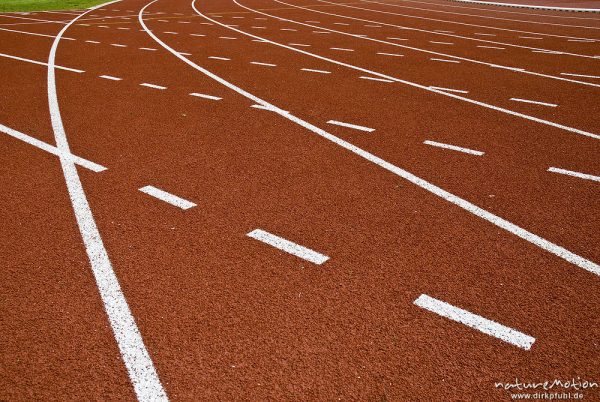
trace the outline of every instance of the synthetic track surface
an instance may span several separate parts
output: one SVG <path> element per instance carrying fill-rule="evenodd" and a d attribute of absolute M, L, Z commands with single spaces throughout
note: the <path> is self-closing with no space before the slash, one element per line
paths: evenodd
<path fill-rule="evenodd" d="M 510 393 L 493 386 L 498 382 L 578 379 L 599 382 L 600 193 L 600 19 L 599 14 L 519 9 L 434 0 L 362 0 L 340 4 L 327 0 L 123 0 L 89 11 L 64 29 L 81 11 L 0 14 L 0 138 L 2 145 L 2 235 L 0 400 L 154 400 L 165 393 L 172 400 L 397 400 L 401 401 L 510 400 Z M 117 301 L 103 292 L 93 245 L 100 238 L 124 300 Z M 72 182 L 75 172 L 98 232 L 87 240 Z M 55 141 L 58 117 L 68 144 Z M 589 401 L 600 397 L 598 388 L 581 391 Z M 52 82 L 56 82 L 56 110 L 52 105 Z M 54 42 L 56 70 L 50 54 Z"/>

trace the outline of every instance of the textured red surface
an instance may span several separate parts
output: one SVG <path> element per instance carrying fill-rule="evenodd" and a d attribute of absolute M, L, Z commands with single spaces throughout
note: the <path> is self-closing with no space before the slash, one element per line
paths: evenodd
<path fill-rule="evenodd" d="M 86 193 L 116 273 L 165 390 L 172 400 L 274 400 L 505 401 L 510 394 L 494 388 L 495 381 L 541 381 L 572 377 L 600 381 L 599 277 L 559 258 L 423 190 L 274 113 L 249 107 L 254 103 L 185 64 L 141 31 L 136 14 L 148 1 L 126 0 L 95 11 L 67 30 L 58 48 L 57 64 L 86 72 L 57 71 L 59 104 L 72 152 L 109 168 L 100 174 L 79 169 Z M 147 9 L 146 24 L 160 39 L 199 65 L 263 99 L 481 207 L 594 262 L 600 261 L 599 183 L 547 172 L 549 166 L 600 175 L 599 140 L 405 85 L 360 79 L 365 73 L 269 44 L 217 25 L 205 25 L 188 2 L 159 0 Z M 105 314 L 73 214 L 58 161 L 54 156 L 0 133 L 2 227 L 0 239 L 3 268 L 0 275 L 0 400 L 132 400 L 135 396 Z M 456 64 L 429 60 L 436 55 L 334 33 L 316 34 L 319 29 L 265 17 L 226 1 L 201 1 L 196 8 L 223 23 L 275 42 L 309 44 L 299 49 L 415 83 L 468 91 L 462 96 L 596 134 L 600 133 L 598 87 L 498 69 L 467 61 Z M 451 30 L 457 35 L 591 56 L 600 54 L 598 16 L 539 12 L 501 16 L 555 25 L 493 20 L 357 2 L 358 7 L 552 35 L 533 41 L 521 33 L 416 19 L 300 0 L 292 4 L 341 15 L 428 30 Z M 599 58 L 545 54 L 510 46 L 501 51 L 476 47 L 490 43 L 382 26 L 292 8 L 267 0 L 243 0 L 242 4 L 279 17 L 388 41 L 387 37 L 404 37 L 405 45 L 561 77 L 561 73 L 600 75 Z M 0 123 L 54 145 L 47 102 L 46 66 L 0 57 Z M 537 338 L 528 352 L 414 306 L 413 302 L 422 292 Z M 53 38 L 0 30 L 0 53 L 46 62 Z M 319 267 L 246 237 L 255 228 L 266 229 L 331 257 Z M 0 27 L 54 36 L 63 25 L 0 16 Z M 199 205 L 184 212 L 136 190 L 147 184 L 159 187 Z M 426 146 L 424 139 L 485 151 L 482 157 Z M 371 134 L 325 123 L 332 119 L 376 128 Z M 39 13 L 20 17 L 67 21 L 73 16 Z M 559 104 L 556 108 L 510 101 L 513 97 Z M 193 91 L 223 98 L 216 101 L 189 96 Z M 585 391 L 585 400 L 600 400 L 600 390 Z M 394 2 L 403 5 L 449 10 L 429 4 Z M 561 36 L 592 38 L 597 42 L 573 42 Z M 141 82 L 164 86 L 165 91 L 142 87 Z M 470 10 L 472 14 L 498 17 L 498 13 Z M 302 68 L 325 70 L 331 74 L 310 73 Z M 574 78 L 599 85 L 598 78 Z M 100 75 L 119 77 L 121 81 L 104 80 Z M 497 34 L 491 39 L 474 33 Z M 249 62 L 273 63 L 275 68 Z"/>

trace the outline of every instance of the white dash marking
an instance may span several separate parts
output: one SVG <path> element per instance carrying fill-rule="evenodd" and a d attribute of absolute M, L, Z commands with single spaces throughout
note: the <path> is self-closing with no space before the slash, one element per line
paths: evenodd
<path fill-rule="evenodd" d="M 288 28 L 282 28 L 279 30 L 284 31 L 290 31 L 297 32 L 297 30 L 296 29 Z"/>
<path fill-rule="evenodd" d="M 387 53 L 383 52 L 379 52 L 376 54 L 380 55 L 396 57 L 402 57 L 405 55 L 401 54 Z"/>
<path fill-rule="evenodd" d="M 110 44 L 111 46 L 120 47 L 127 47 L 127 45 L 119 44 Z"/>
<path fill-rule="evenodd" d="M 344 51 L 351 52 L 355 51 L 353 50 L 355 49 L 342 48 L 334 47 L 329 48 L 332 50 Z"/>
<path fill-rule="evenodd" d="M 559 105 L 543 102 L 535 101 L 517 98 L 510 98 L 510 100 L 518 102 L 533 104 L 551 107 L 556 107 Z"/>
<path fill-rule="evenodd" d="M 301 70 L 303 71 L 319 73 L 324 74 L 329 74 L 332 72 L 328 71 L 315 69 L 303 68 Z"/>
<path fill-rule="evenodd" d="M 219 39 L 231 40 L 235 40 L 238 38 L 234 37 L 222 36 L 218 38 L 221 38 Z"/>
<path fill-rule="evenodd" d="M 196 204 L 192 202 L 179 197 L 150 185 L 140 188 L 139 191 L 140 191 L 172 205 L 180 208 L 186 210 L 196 206 Z"/>
<path fill-rule="evenodd" d="M 521 332 L 457 307 L 424 294 L 421 294 L 414 302 L 415 305 L 446 318 L 463 324 L 469 327 L 523 349 L 528 351 L 535 341 L 535 338 Z"/>
<path fill-rule="evenodd" d="M 495 34 L 485 33 L 474 33 L 474 35 L 485 36 L 495 37 L 496 36 Z"/>
<path fill-rule="evenodd" d="M 593 181 L 600 182 L 600 176 L 596 176 L 579 172 L 573 171 L 568 170 L 554 167 L 550 167 L 547 171 L 557 173 L 570 176 Z"/>
<path fill-rule="evenodd" d="M 148 87 L 150 88 L 162 90 L 166 89 L 166 87 L 153 84 L 149 83 L 141 83 L 140 86 Z"/>
<path fill-rule="evenodd" d="M 191 33 L 190 36 L 200 37 L 204 37 L 207 35 L 203 34 Z"/>
<path fill-rule="evenodd" d="M 178 34 L 177 32 L 169 31 L 166 31 L 162 33 L 166 34 Z"/>
<path fill-rule="evenodd" d="M 320 265 L 327 261 L 329 257 L 310 249 L 260 229 L 255 229 L 247 234 L 247 236 L 267 244 L 278 249 L 315 264 Z"/>
<path fill-rule="evenodd" d="M 191 96 L 207 99 L 214 100 L 220 100 L 223 98 L 210 95 L 199 93 L 190 93 Z"/>
<path fill-rule="evenodd" d="M 183 52 L 178 52 L 180 55 L 189 56 L 193 55 L 191 53 Z"/>
<path fill-rule="evenodd" d="M 334 22 L 333 24 L 335 25 L 348 26 L 351 24 L 339 22 Z"/>
<path fill-rule="evenodd" d="M 152 48 L 141 47 L 138 49 L 142 50 L 151 51 L 155 51 L 158 49 Z"/>
<path fill-rule="evenodd" d="M 354 129 L 361 131 L 367 132 L 371 132 L 375 131 L 375 129 L 364 126 L 333 120 L 330 120 L 326 123 L 343 127 Z"/>
<path fill-rule="evenodd" d="M 453 150 L 473 155 L 480 156 L 484 155 L 484 152 L 479 151 L 461 147 L 453 145 L 427 140 L 426 139 L 423 143 L 427 145 L 430 145 L 436 147 Z"/>
<path fill-rule="evenodd" d="M 84 41 L 87 43 L 97 44 L 101 43 L 99 41 L 89 40 Z"/>
<path fill-rule="evenodd" d="M 395 37 L 387 37 L 387 39 L 394 40 L 403 41 L 407 41 L 409 40 L 405 38 Z"/>
<path fill-rule="evenodd" d="M 251 28 L 258 29 L 265 29 L 268 27 L 260 26 L 251 26 Z"/>
<path fill-rule="evenodd" d="M 273 67 L 278 66 L 275 64 L 260 62 L 251 61 L 250 64 L 258 65 L 263 66 Z"/>
<path fill-rule="evenodd" d="M 305 47 L 309 47 L 312 45 L 306 44 L 290 43 L 287 44 L 293 46 Z"/>
<path fill-rule="evenodd" d="M 595 40 L 587 39 L 568 39 L 569 42 L 576 42 L 591 43 L 595 42 Z"/>
<path fill-rule="evenodd" d="M 117 81 L 121 81 L 123 79 L 121 78 L 108 75 L 101 75 L 98 77 L 103 78 L 109 80 Z"/>
<path fill-rule="evenodd" d="M 478 45 L 477 46 L 478 48 L 495 49 L 501 50 L 505 50 L 506 48 L 494 46 Z"/>
<path fill-rule="evenodd" d="M 443 59 L 437 58 L 430 58 L 430 60 L 435 61 L 445 62 L 452 63 L 460 63 L 460 61 L 454 60 Z"/>
<path fill-rule="evenodd" d="M 394 82 L 395 81 L 380 78 L 365 76 L 361 76 L 358 78 L 362 79 L 376 81 L 390 83 Z"/>
<path fill-rule="evenodd" d="M 450 42 L 434 41 L 429 41 L 430 43 L 437 44 L 449 45 L 453 45 L 455 44 Z"/>
<path fill-rule="evenodd" d="M 220 60 L 228 61 L 232 59 L 229 58 L 216 56 L 208 56 L 209 59 L 213 59 Z"/>
<path fill-rule="evenodd" d="M 524 36 L 520 36 L 518 37 L 523 39 L 538 40 L 542 40 L 542 38 L 536 37 Z"/>
<path fill-rule="evenodd" d="M 469 91 L 463 90 L 452 89 L 448 88 L 433 86 L 429 86 L 429 88 L 442 91 L 448 92 L 452 92 L 465 94 L 469 93 Z"/>

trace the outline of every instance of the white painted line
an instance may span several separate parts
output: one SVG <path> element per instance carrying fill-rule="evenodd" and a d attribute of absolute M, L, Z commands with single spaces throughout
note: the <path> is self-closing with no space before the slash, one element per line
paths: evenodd
<path fill-rule="evenodd" d="M 282 28 L 279 30 L 284 31 L 290 31 L 297 32 L 297 30 L 296 29 L 288 28 Z"/>
<path fill-rule="evenodd" d="M 111 327 L 138 401 L 143 402 L 151 402 L 168 401 L 168 397 L 159 379 L 151 358 L 145 346 L 141 335 L 118 281 L 91 210 L 75 165 L 72 160 L 61 155 L 60 161 L 69 196 L 82 239 L 89 259 L 98 290 L 110 323 Z M 64 153 L 70 153 L 70 148 L 65 131 L 60 111 L 56 88 L 55 63 L 57 49 L 62 36 L 77 19 L 98 7 L 93 8 L 76 17 L 64 26 L 53 42 L 49 55 L 47 80 L 49 112 L 57 148 Z"/>
<path fill-rule="evenodd" d="M 243 19 L 246 17 L 240 16 L 234 16 L 231 18 L 236 19 Z"/>
<path fill-rule="evenodd" d="M 206 99 L 215 100 L 220 100 L 223 98 L 219 97 L 213 96 L 200 93 L 190 93 L 191 96 L 198 97 Z"/>
<path fill-rule="evenodd" d="M 229 61 L 231 60 L 230 58 L 215 56 L 208 56 L 209 59 L 221 60 L 225 61 Z"/>
<path fill-rule="evenodd" d="M 329 71 L 313 69 L 305 68 L 300 69 L 303 71 L 319 73 L 324 74 L 330 74 L 331 72 Z"/>
<path fill-rule="evenodd" d="M 452 89 L 448 88 L 432 86 L 429 86 L 429 88 L 442 91 L 448 92 L 452 92 L 465 94 L 469 93 L 469 91 L 463 90 Z"/>
<path fill-rule="evenodd" d="M 379 28 L 383 27 L 380 25 L 365 24 L 367 25 L 363 25 L 366 27 Z"/>
<path fill-rule="evenodd" d="M 365 76 L 361 76 L 358 78 L 362 79 L 376 81 L 390 83 L 394 82 L 395 81 L 380 78 Z"/>
<path fill-rule="evenodd" d="M 167 22 L 171 22 L 168 20 L 157 20 L 158 22 L 162 22 L 166 23 Z"/>
<path fill-rule="evenodd" d="M 191 33 L 190 36 L 200 37 L 204 37 L 207 35 L 203 34 Z"/>
<path fill-rule="evenodd" d="M 487 5 L 498 6 L 511 7 L 531 9 L 548 10 L 561 11 L 586 12 L 599 12 L 599 8 L 586 8 L 564 7 L 549 6 L 543 5 L 519 4 L 499 2 L 495 2 L 476 0 L 454 0 L 456 1 L 465 3 L 469 3 Z"/>
<path fill-rule="evenodd" d="M 260 29 L 267 29 L 267 27 L 263 26 L 252 26 L 249 28 Z"/>
<path fill-rule="evenodd" d="M 387 37 L 386 39 L 394 40 L 403 41 L 407 41 L 409 40 L 405 38 L 395 37 Z"/>
<path fill-rule="evenodd" d="M 449 45 L 453 45 L 455 44 L 450 42 L 434 41 L 429 41 L 430 43 L 437 44 Z"/>
<path fill-rule="evenodd" d="M 48 144 L 35 138 L 1 124 L 0 125 L 0 131 L 8 135 L 49 153 L 67 159 L 72 160 L 72 162 L 81 166 L 94 172 L 101 172 L 107 169 L 107 168 L 98 164 L 59 149 L 56 147 Z"/>
<path fill-rule="evenodd" d="M 506 48 L 494 46 L 478 45 L 475 47 L 481 48 L 492 49 L 505 50 Z"/>
<path fill-rule="evenodd" d="M 353 50 L 355 49 L 342 48 L 334 47 L 329 48 L 332 50 L 344 51 L 351 52 L 355 51 Z"/>
<path fill-rule="evenodd" d="M 461 147 L 443 143 L 436 142 L 434 141 L 426 140 L 422 143 L 436 147 L 453 150 L 473 155 L 480 156 L 484 155 L 484 152 L 479 151 Z"/>
<path fill-rule="evenodd" d="M 497 36 L 496 34 L 484 33 L 474 33 L 474 35 L 484 36 L 488 36 L 493 37 Z"/>
<path fill-rule="evenodd" d="M 38 65 L 48 66 L 48 64 L 47 63 L 20 57 L 10 55 L 2 53 L 0 53 L 0 57 L 3 57 L 20 61 L 22 61 Z M 54 65 L 54 68 L 67 71 L 78 73 L 83 73 L 86 71 L 82 70 L 76 69 L 60 66 L 58 65 Z"/>
<path fill-rule="evenodd" d="M 276 106 L 241 88 L 186 58 L 180 55 L 154 34 L 146 25 L 142 16 L 146 8 L 153 3 L 149 3 L 141 9 L 138 15 L 138 20 L 148 35 L 163 47 L 192 68 L 242 96 L 258 104 L 270 107 L 283 118 L 304 128 L 347 151 L 362 158 L 467 212 L 563 260 L 595 275 L 600 276 L 600 265 L 517 225 L 476 205 L 471 202 L 437 186 L 430 182 L 320 128 Z M 434 90 L 419 84 L 330 59 L 297 49 L 275 42 L 270 41 L 272 44 L 362 72 L 389 79 L 417 88 L 443 94 L 449 97 L 466 102 L 560 129 L 596 139 L 600 139 L 598 135 L 552 122 L 466 98 L 456 95 Z M 196 13 L 206 19 L 211 19 L 196 8 L 193 2 L 192 7 Z M 232 29 L 241 34 L 256 38 L 261 38 L 237 29 Z M 256 11 L 245 7 L 250 11 Z"/>
<path fill-rule="evenodd" d="M 307 21 L 304 22 L 311 23 L 320 23 L 320 21 L 309 20 Z"/>
<path fill-rule="evenodd" d="M 138 49 L 142 50 L 151 51 L 155 51 L 158 49 L 152 48 L 141 47 Z"/>
<path fill-rule="evenodd" d="M 253 19 L 258 20 L 266 20 L 269 18 L 263 17 L 256 17 Z"/>
<path fill-rule="evenodd" d="M 121 30 L 129 30 L 132 28 L 124 27 L 119 27 L 116 29 Z"/>
<path fill-rule="evenodd" d="M 560 73 L 561 75 L 579 77 L 585 78 L 600 79 L 600 76 L 588 75 L 579 74 L 565 73 Z"/>
<path fill-rule="evenodd" d="M 436 31 L 434 32 L 447 33 L 454 33 L 454 31 L 446 30 L 437 29 L 433 31 Z"/>
<path fill-rule="evenodd" d="M 573 42 L 591 43 L 595 42 L 595 40 L 587 39 L 569 39 L 566 41 Z"/>
<path fill-rule="evenodd" d="M 348 26 L 351 24 L 339 22 L 334 22 L 333 24 L 335 25 Z"/>
<path fill-rule="evenodd" d="M 253 42 L 265 43 L 268 41 L 261 39 L 252 39 Z"/>
<path fill-rule="evenodd" d="M 196 204 L 190 201 L 184 199 L 172 194 L 157 188 L 149 185 L 138 189 L 142 192 L 158 199 L 167 203 L 185 210 L 189 209 L 196 206 Z"/>
<path fill-rule="evenodd" d="M 177 23 L 184 24 L 189 24 L 192 22 L 188 21 L 180 21 Z"/>
<path fill-rule="evenodd" d="M 150 88 L 162 90 L 166 89 L 166 87 L 153 84 L 147 83 L 141 83 L 140 86 L 142 86 Z"/>
<path fill-rule="evenodd" d="M 263 66 L 274 67 L 278 65 L 269 63 L 258 62 L 253 61 L 249 63 L 251 64 Z"/>
<path fill-rule="evenodd" d="M 310 249 L 260 229 L 255 229 L 246 235 L 250 237 L 267 244 L 278 249 L 315 264 L 320 265 L 327 261 L 329 257 Z"/>
<path fill-rule="evenodd" d="M 503 69 L 518 72 L 525 71 L 525 69 L 523 68 L 512 67 L 508 66 L 498 65 L 491 64 L 490 67 L 495 68 Z"/>
<path fill-rule="evenodd" d="M 553 54 L 558 55 L 556 54 L 561 54 L 563 53 L 558 51 L 542 50 L 532 50 L 533 53 Z"/>
<path fill-rule="evenodd" d="M 0 28 L 1 32 L 2 31 L 17 33 L 29 35 L 42 37 L 55 38 L 55 36 L 53 35 L 49 35 L 37 33 L 30 32 L 26 31 L 16 30 L 5 28 Z M 76 39 L 72 38 L 63 37 L 62 40 L 74 40 Z"/>
<path fill-rule="evenodd" d="M 525 350 L 530 350 L 536 339 L 521 332 L 457 307 L 424 294 L 421 294 L 414 302 L 415 305 L 446 318 L 463 324 L 486 334 L 504 341 Z"/>
<path fill-rule="evenodd" d="M 460 61 L 455 60 L 451 60 L 436 58 L 430 58 L 430 60 L 435 61 L 445 62 L 452 63 L 460 63 Z"/>
<path fill-rule="evenodd" d="M 127 45 L 119 44 L 110 44 L 111 46 L 120 47 L 127 47 Z"/>
<path fill-rule="evenodd" d="M 170 34 L 175 35 L 179 33 L 177 32 L 170 31 L 166 31 L 162 33 L 166 34 Z"/>
<path fill-rule="evenodd" d="M 555 104 L 548 103 L 542 102 L 529 100 L 517 98 L 510 98 L 510 100 L 518 102 L 533 104 L 552 107 L 556 107 L 559 105 Z"/>
<path fill-rule="evenodd" d="M 221 36 L 218 38 L 222 39 L 229 40 L 234 40 L 238 39 L 236 37 Z"/>
<path fill-rule="evenodd" d="M 312 33 L 317 34 L 331 34 L 331 32 L 317 31 L 312 31 Z"/>
<path fill-rule="evenodd" d="M 191 56 L 192 55 L 191 53 L 183 52 L 178 52 L 179 54 L 187 56 Z"/>
<path fill-rule="evenodd" d="M 103 78 L 109 80 L 117 81 L 121 81 L 123 79 L 117 77 L 106 75 L 101 75 L 98 77 Z"/>
<path fill-rule="evenodd" d="M 84 42 L 89 43 L 95 44 L 99 44 L 102 42 L 91 40 L 87 40 Z"/>
<path fill-rule="evenodd" d="M 402 54 L 387 53 L 383 52 L 379 52 L 376 54 L 381 55 L 397 57 L 404 57 L 404 55 Z"/>
<path fill-rule="evenodd" d="M 326 123 L 343 127 L 354 129 L 361 131 L 367 132 L 371 132 L 375 131 L 375 129 L 359 125 L 352 124 L 334 120 L 330 120 Z"/>
<path fill-rule="evenodd" d="M 547 171 L 557 173 L 570 176 L 593 181 L 600 182 L 600 176 L 596 176 L 588 174 L 578 172 L 554 167 L 550 167 Z"/>
<path fill-rule="evenodd" d="M 518 37 L 523 39 L 538 40 L 542 40 L 543 38 L 536 37 L 524 36 L 520 36 Z"/>
<path fill-rule="evenodd" d="M 277 113 L 289 113 L 289 111 L 286 111 L 276 108 L 271 105 L 267 105 L 253 104 L 255 105 L 251 105 L 250 107 L 258 109 L 265 110 Z"/>
<path fill-rule="evenodd" d="M 306 44 L 290 43 L 287 45 L 294 46 L 305 47 L 309 47 L 312 45 Z"/>

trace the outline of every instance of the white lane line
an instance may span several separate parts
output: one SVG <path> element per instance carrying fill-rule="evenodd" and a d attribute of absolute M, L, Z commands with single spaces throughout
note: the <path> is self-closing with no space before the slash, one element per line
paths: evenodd
<path fill-rule="evenodd" d="M 535 340 L 535 338 L 516 330 L 452 305 L 424 294 L 421 294 L 414 302 L 415 305 L 446 318 L 460 323 L 525 350 L 530 350 Z"/>
<path fill-rule="evenodd" d="M 309 20 L 307 21 L 304 22 L 311 23 L 320 23 L 320 21 Z"/>
<path fill-rule="evenodd" d="M 238 39 L 236 37 L 221 36 L 218 38 L 222 39 L 229 40 L 234 40 Z"/>
<path fill-rule="evenodd" d="M 409 40 L 405 38 L 395 37 L 387 37 L 386 39 L 394 40 L 403 41 L 407 41 Z"/>
<path fill-rule="evenodd" d="M 600 76 L 588 75 L 579 74 L 567 73 L 560 73 L 561 75 L 578 77 L 585 78 L 600 79 Z"/>
<path fill-rule="evenodd" d="M 0 57 L 3 57 L 20 61 L 22 61 L 38 65 L 48 66 L 48 63 L 38 61 L 34 60 L 10 55 L 2 53 L 0 53 Z M 86 71 L 82 70 L 76 69 L 55 65 L 54 67 L 57 69 L 73 72 L 78 73 L 83 73 Z"/>
<path fill-rule="evenodd" d="M 107 169 L 106 167 L 74 155 L 69 152 L 68 153 L 42 141 L 23 133 L 0 124 L 0 131 L 8 135 L 49 153 L 67 159 L 72 160 L 72 162 L 81 166 L 94 172 L 101 172 Z"/>
<path fill-rule="evenodd" d="M 461 147 L 453 145 L 427 140 L 426 139 L 423 143 L 427 145 L 461 152 L 473 155 L 480 156 L 484 155 L 484 152 L 479 151 Z"/>
<path fill-rule="evenodd" d="M 170 34 L 175 35 L 179 33 L 177 32 L 170 31 L 166 31 L 162 33 L 166 34 Z"/>
<path fill-rule="evenodd" d="M 199 93 L 190 93 L 191 96 L 207 99 L 212 100 L 220 100 L 223 98 L 210 95 Z"/>
<path fill-rule="evenodd" d="M 141 83 L 140 86 L 142 86 L 150 88 L 162 90 L 166 89 L 166 87 L 149 83 Z"/>
<path fill-rule="evenodd" d="M 0 28 L 1 32 L 2 31 L 17 33 L 29 35 L 42 37 L 55 38 L 55 36 L 54 35 L 50 35 L 25 31 L 11 29 L 5 28 Z M 63 37 L 62 40 L 77 40 L 73 38 Z"/>
<path fill-rule="evenodd" d="M 174 50 L 149 30 L 142 18 L 143 12 L 157 0 L 154 0 L 142 8 L 138 15 L 138 20 L 148 35 L 164 48 L 189 66 L 253 102 L 272 108 L 274 112 L 286 119 L 308 130 L 322 138 L 366 160 L 461 209 L 549 253 L 563 260 L 600 277 L 600 265 L 517 225 L 433 184 L 414 174 L 395 165 L 304 120 L 250 93 L 184 57 L 176 54 Z M 551 126 L 583 135 L 599 139 L 600 136 L 526 115 L 459 96 L 430 89 L 422 85 L 340 62 L 334 63 L 366 73 L 394 80 L 416 88 L 430 91 L 460 100 Z M 333 62 L 333 60 L 296 49 L 271 41 L 272 44 L 314 57 Z M 206 19 L 211 19 L 200 12 L 193 1 L 192 7 L 197 14 Z M 237 29 L 233 29 L 238 33 L 255 38 L 261 38 Z M 251 11 L 257 11 L 241 6 Z"/>
<path fill-rule="evenodd" d="M 493 64 L 489 66 L 493 68 L 495 68 L 502 69 L 519 72 L 524 71 L 526 70 L 524 68 L 520 68 L 508 66 L 498 65 L 493 65 Z"/>
<path fill-rule="evenodd" d="M 475 47 L 481 48 L 492 49 L 505 50 L 506 48 L 494 46 L 478 45 Z"/>
<path fill-rule="evenodd" d="M 342 48 L 334 47 L 329 48 L 332 50 L 344 51 L 351 52 L 355 51 L 353 50 L 355 49 Z"/>
<path fill-rule="evenodd" d="M 191 36 L 200 37 L 204 37 L 207 35 L 203 34 L 192 33 L 188 35 L 190 35 Z"/>
<path fill-rule="evenodd" d="M 138 189 L 139 191 L 156 198 L 167 203 L 185 210 L 189 209 L 196 206 L 197 204 L 157 188 L 149 185 Z"/>
<path fill-rule="evenodd" d="M 225 61 L 229 61 L 231 60 L 230 58 L 215 56 L 208 56 L 209 59 L 221 60 Z"/>
<path fill-rule="evenodd" d="M 101 75 L 98 77 L 103 78 L 109 80 L 117 81 L 121 81 L 123 79 L 121 78 L 108 75 Z"/>
<path fill-rule="evenodd" d="M 566 41 L 573 42 L 591 43 L 594 43 L 595 41 L 596 40 L 586 39 L 569 39 Z"/>
<path fill-rule="evenodd" d="M 250 107 L 258 109 L 265 110 L 278 113 L 289 113 L 289 111 L 285 111 L 277 108 L 275 108 L 270 105 L 254 104 L 255 105 L 251 105 Z"/>
<path fill-rule="evenodd" d="M 288 43 L 288 45 L 293 46 L 305 47 L 309 47 L 312 45 L 306 44 L 290 43 Z"/>
<path fill-rule="evenodd" d="M 60 161 L 73 210 L 99 292 L 121 355 L 134 388 L 137 399 L 141 402 L 169 401 L 160 381 L 151 358 L 144 344 L 142 337 L 120 286 L 88 202 L 76 167 L 72 160 L 61 155 Z M 93 8 L 74 18 L 62 28 L 53 43 L 48 60 L 48 75 L 47 79 L 49 111 L 57 148 L 65 153 L 71 153 L 61 115 L 56 88 L 55 63 L 57 49 L 62 36 L 71 25 L 81 16 L 94 9 Z"/>
<path fill-rule="evenodd" d="M 430 58 L 430 60 L 435 61 L 445 62 L 452 63 L 460 63 L 460 61 L 456 60 L 452 60 L 436 58 Z"/>
<path fill-rule="evenodd" d="M 305 68 L 300 69 L 303 71 L 318 73 L 325 74 L 329 74 L 332 72 L 328 71 L 315 69 Z"/>
<path fill-rule="evenodd" d="M 151 51 L 155 51 L 158 49 L 153 48 L 141 47 L 138 49 L 142 50 Z"/>
<path fill-rule="evenodd" d="M 558 51 L 542 50 L 532 50 L 533 53 L 553 54 L 558 55 L 563 53 Z"/>
<path fill-rule="evenodd" d="M 112 46 L 116 47 L 120 47 L 124 48 L 122 47 L 127 47 L 127 45 L 119 44 L 109 44 Z"/>
<path fill-rule="evenodd" d="M 186 56 L 190 56 L 192 55 L 191 53 L 183 52 L 178 52 L 181 54 Z"/>
<path fill-rule="evenodd" d="M 547 171 L 557 173 L 570 176 L 593 181 L 600 182 L 600 176 L 596 176 L 579 172 L 573 171 L 568 170 L 554 167 L 550 167 Z"/>
<path fill-rule="evenodd" d="M 450 42 L 434 41 L 429 41 L 430 43 L 437 44 L 449 45 L 453 45 L 455 44 Z"/>
<path fill-rule="evenodd" d="M 287 28 L 282 28 L 279 30 L 284 31 L 290 31 L 297 32 L 297 29 Z"/>
<path fill-rule="evenodd" d="M 267 29 L 267 27 L 263 26 L 252 26 L 249 28 L 258 29 Z"/>
<path fill-rule="evenodd" d="M 276 67 L 277 65 L 275 64 L 260 62 L 251 61 L 250 64 L 258 65 L 263 66 L 272 67 Z"/>
<path fill-rule="evenodd" d="M 469 93 L 469 91 L 463 90 L 452 89 L 448 88 L 433 86 L 429 86 L 429 88 L 442 91 L 460 93 L 465 94 Z"/>
<path fill-rule="evenodd" d="M 536 37 L 524 36 L 520 36 L 518 37 L 523 39 L 538 40 L 542 40 L 543 38 Z"/>
<path fill-rule="evenodd" d="M 380 25 L 367 24 L 363 26 L 365 26 L 366 27 L 379 28 L 383 27 Z"/>
<path fill-rule="evenodd" d="M 376 81 L 390 83 L 394 82 L 395 81 L 380 78 L 365 76 L 361 76 L 358 78 L 362 79 Z"/>
<path fill-rule="evenodd" d="M 375 131 L 375 129 L 364 126 L 333 120 L 330 120 L 326 123 L 339 126 L 353 129 L 366 132 L 371 132 Z"/>
<path fill-rule="evenodd" d="M 488 36 L 493 37 L 497 36 L 496 34 L 484 33 L 474 33 L 474 35 L 483 36 Z"/>
<path fill-rule="evenodd" d="M 343 26 L 347 26 L 351 25 L 349 23 L 335 22 L 332 24 L 337 25 Z"/>
<path fill-rule="evenodd" d="M 247 234 L 249 237 L 267 244 L 273 247 L 315 264 L 320 265 L 327 261 L 329 257 L 290 241 L 260 229 L 255 229 Z"/>
<path fill-rule="evenodd" d="M 116 29 L 121 30 L 129 30 L 132 28 L 124 27 L 119 27 Z"/>
<path fill-rule="evenodd" d="M 240 16 L 234 16 L 231 18 L 236 19 L 243 19 L 246 17 Z"/>
<path fill-rule="evenodd" d="M 84 42 L 89 43 L 95 44 L 99 44 L 102 42 L 91 40 L 87 40 Z"/>
<path fill-rule="evenodd" d="M 376 54 L 380 55 L 396 57 L 404 57 L 404 55 L 403 54 L 387 53 L 383 52 L 379 52 Z"/>
<path fill-rule="evenodd" d="M 517 98 L 510 98 L 510 100 L 518 102 L 533 104 L 551 107 L 556 107 L 559 105 L 555 104 L 548 103 L 542 102 L 529 100 Z"/>

